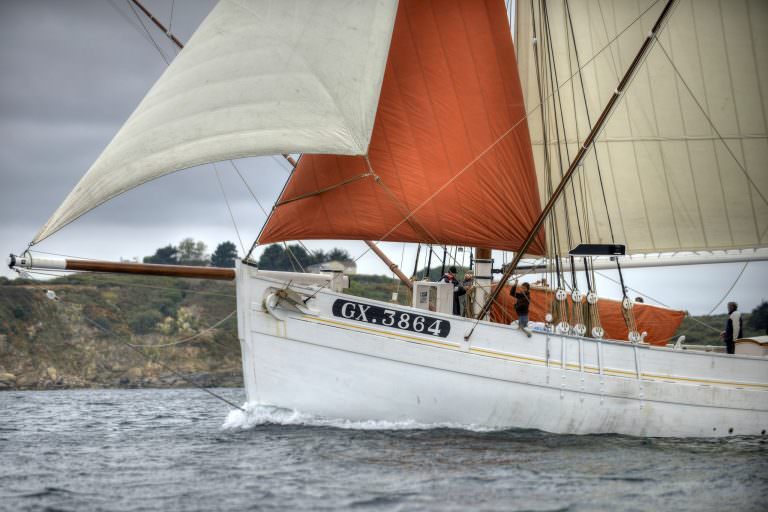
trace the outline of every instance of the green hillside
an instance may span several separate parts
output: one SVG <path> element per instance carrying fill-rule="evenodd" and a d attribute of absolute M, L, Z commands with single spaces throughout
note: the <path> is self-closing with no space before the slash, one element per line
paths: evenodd
<path fill-rule="evenodd" d="M 46 282 L 0 278 L 0 389 L 17 388 L 25 389 L 67 387 L 132 387 L 187 386 L 191 384 L 169 370 L 174 370 L 196 383 L 208 386 L 237 386 L 242 384 L 239 342 L 236 335 L 235 292 L 233 283 L 201 280 L 115 275 L 81 274 L 54 279 Z M 398 284 L 385 276 L 360 275 L 351 277 L 349 293 L 389 301 Z M 407 288 L 400 286 L 399 302 L 408 303 Z M 47 289 L 56 292 L 55 301 L 46 297 Z"/>
<path fill-rule="evenodd" d="M 0 278 L 0 389 L 30 389 L 68 387 L 149 387 L 190 386 L 189 382 L 173 371 L 198 384 L 209 386 L 237 386 L 242 385 L 240 351 L 236 330 L 234 283 L 187 279 L 89 274 L 79 274 L 47 281 L 11 280 Z M 358 275 L 350 277 L 349 294 L 387 301 L 397 289 L 399 303 L 408 304 L 411 296 L 406 288 L 387 276 Z M 685 318 L 678 333 L 687 335 L 686 343 L 720 345 L 719 333 L 725 323 L 725 315 Z M 746 335 L 759 334 L 758 326 L 765 322 L 768 304 L 763 304 L 753 323 L 748 313 L 743 316 Z M 46 297 L 46 289 L 56 292 L 55 301 Z"/>

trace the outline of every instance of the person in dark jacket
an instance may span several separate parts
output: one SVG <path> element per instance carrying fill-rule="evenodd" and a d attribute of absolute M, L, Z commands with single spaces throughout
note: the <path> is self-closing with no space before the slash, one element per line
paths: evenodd
<path fill-rule="evenodd" d="M 518 324 L 520 329 L 524 330 L 529 337 L 532 335 L 526 330 L 529 318 L 530 294 L 530 285 L 526 282 L 522 283 L 521 287 L 521 291 L 518 291 L 518 284 L 516 280 L 512 286 L 510 291 L 510 295 L 516 298 L 515 311 L 518 316 Z"/>
<path fill-rule="evenodd" d="M 460 304 L 459 297 L 465 294 L 466 292 L 464 288 L 456 277 L 457 270 L 455 266 L 451 266 L 448 272 L 446 272 L 438 282 L 452 283 L 454 287 L 453 292 L 453 314 L 460 315 Z"/>
<path fill-rule="evenodd" d="M 734 341 L 742 336 L 742 324 L 741 313 L 737 311 L 739 305 L 735 302 L 729 302 L 727 306 L 728 310 L 728 317 L 725 325 L 725 329 L 720 336 L 723 340 L 726 346 L 727 354 L 735 354 L 735 345 Z"/>

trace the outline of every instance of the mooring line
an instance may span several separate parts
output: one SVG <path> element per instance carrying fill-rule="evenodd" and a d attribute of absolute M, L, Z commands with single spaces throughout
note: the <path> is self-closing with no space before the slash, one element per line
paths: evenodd
<path fill-rule="evenodd" d="M 102 332 L 112 337 L 116 340 L 140 355 L 149 362 L 157 364 L 167 371 L 194 387 L 208 394 L 230 406 L 246 413 L 244 408 L 205 387 L 200 385 L 161 361 L 152 361 L 139 346 L 135 346 L 122 339 L 110 328 L 105 327 L 89 317 L 81 311 L 81 315 L 84 320 Z M 51 291 L 47 291 L 48 298 L 57 302 L 79 305 L 75 303 L 63 300 Z M 113 306 L 118 310 L 117 306 Z"/>

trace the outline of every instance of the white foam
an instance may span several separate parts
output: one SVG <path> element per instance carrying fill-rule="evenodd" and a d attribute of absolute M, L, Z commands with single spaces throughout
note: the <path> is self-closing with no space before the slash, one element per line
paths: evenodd
<path fill-rule="evenodd" d="M 246 429 L 261 425 L 273 424 L 315 426 L 357 430 L 422 430 L 448 428 L 468 430 L 478 432 L 486 432 L 495 431 L 500 429 L 475 425 L 464 425 L 449 423 L 438 423 L 430 424 L 420 423 L 413 420 L 392 421 L 380 420 L 362 420 L 334 419 L 315 416 L 295 410 L 249 403 L 243 405 L 244 411 L 238 410 L 231 410 L 221 427 L 225 429 Z"/>

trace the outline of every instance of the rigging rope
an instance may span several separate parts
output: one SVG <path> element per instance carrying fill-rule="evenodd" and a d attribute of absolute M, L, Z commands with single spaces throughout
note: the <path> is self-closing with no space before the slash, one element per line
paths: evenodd
<path fill-rule="evenodd" d="M 220 395 L 203 386 L 199 385 L 192 380 L 177 371 L 168 365 L 160 361 L 150 359 L 141 349 L 130 344 L 121 339 L 114 331 L 103 326 L 83 314 L 83 319 L 104 333 L 110 335 L 115 339 L 136 352 L 149 361 L 159 365 L 166 370 L 193 386 L 234 408 L 238 409 L 245 412 L 243 408 Z"/>
<path fill-rule="evenodd" d="M 84 320 L 100 331 L 110 336 L 114 339 L 135 352 L 148 361 L 157 364 L 167 371 L 171 373 L 196 388 L 208 394 L 232 407 L 245 412 L 243 408 L 205 387 L 198 384 L 168 365 L 161 361 L 153 360 L 141 349 L 142 345 L 133 345 L 122 338 L 110 328 L 103 326 L 83 313 L 81 308 L 81 315 Z M 74 302 L 66 301 L 55 295 L 54 300 L 57 302 L 75 305 L 80 305 Z M 121 312 L 120 308 L 113 304 L 109 304 L 115 309 Z M 44 273 L 32 271 L 31 273 L 45 274 Z"/>
<path fill-rule="evenodd" d="M 716 135 L 746 178 L 749 183 L 765 204 L 768 204 L 768 200 L 751 177 L 747 171 L 728 144 L 726 143 L 724 138 L 686 81 L 668 53 L 661 41 L 657 37 L 657 44 L 674 70 L 678 77 L 705 118 Z"/>
<path fill-rule="evenodd" d="M 552 108 L 554 118 L 555 136 L 557 142 L 558 160 L 558 164 L 561 180 L 564 176 L 564 170 L 561 145 L 564 146 L 565 155 L 568 166 L 571 160 L 567 142 L 567 134 L 565 130 L 565 122 L 562 105 L 562 98 L 560 88 L 555 89 L 554 84 L 558 83 L 556 64 L 551 34 L 549 17 L 546 2 L 542 3 L 545 31 L 547 54 L 550 73 L 550 80 L 554 93 Z M 561 203 L 564 211 L 565 217 L 567 238 L 569 246 L 573 247 L 569 209 L 567 203 L 567 194 L 565 194 L 564 199 Z M 574 206 L 576 203 L 575 189 L 572 180 L 570 186 L 573 198 Z M 576 209 L 578 231 L 582 240 L 581 229 L 581 223 Z M 562 126 L 563 134 L 562 141 L 560 137 L 560 126 Z M 560 110 L 559 123 L 557 113 L 558 109 Z"/>
<path fill-rule="evenodd" d="M 233 160 L 229 160 L 229 162 L 241 180 L 251 196 L 267 219 L 269 218 L 269 214 L 263 206 L 262 204 L 238 167 Z M 297 257 L 293 252 L 289 245 L 284 243 L 285 250 L 289 253 L 289 256 L 298 262 L 299 261 Z M 299 240 L 297 241 L 309 256 L 312 252 Z M 255 243 L 254 245 L 249 253 L 255 248 Z M 245 254 L 244 246 L 243 248 L 243 253 Z"/>
<path fill-rule="evenodd" d="M 33 250 L 29 250 L 26 252 L 31 252 L 48 255 L 59 256 L 67 258 L 68 258 L 87 260 L 91 258 L 70 255 L 58 253 L 48 252 L 42 251 L 35 249 Z"/>
<path fill-rule="evenodd" d="M 293 202 L 323 194 L 323 193 L 328 192 L 343 186 L 360 180 L 365 178 L 375 176 L 370 172 L 365 172 L 341 181 L 335 184 L 310 192 L 298 195 L 294 197 L 288 198 L 276 203 L 274 207 L 279 207 Z"/>
<path fill-rule="evenodd" d="M 166 65 L 170 65 L 170 61 L 163 52 L 158 43 L 155 41 L 150 32 L 138 14 L 130 0 L 126 0 L 126 1 L 140 24 L 145 31 L 150 40 L 163 60 L 165 61 Z"/>
<path fill-rule="evenodd" d="M 284 165 L 285 159 L 282 159 L 274 155 L 269 155 L 276 161 L 277 161 L 280 168 L 290 175 L 292 172 L 292 168 L 288 168 Z"/>
<path fill-rule="evenodd" d="M 627 289 L 656 303 L 660 305 L 669 309 L 674 309 L 673 307 L 649 295 L 631 287 L 627 286 Z M 710 329 L 719 333 L 720 331 L 719 329 L 715 328 L 708 324 L 699 320 L 691 315 L 686 311 L 686 316 L 693 321 L 698 323 Z M 593 270 L 594 273 L 617 284 L 621 284 L 620 282 L 603 273 L 599 271 Z"/>
<path fill-rule="evenodd" d="M 580 60 L 576 43 L 574 28 L 569 6 L 569 0 L 565 0 L 565 5 L 567 17 L 570 28 L 570 32 L 573 43 L 574 54 L 576 59 L 576 65 L 581 87 L 583 101 L 589 129 L 591 130 L 592 126 L 591 116 L 589 111 L 583 77 L 582 68 L 580 64 Z M 615 244 L 614 232 L 607 202 L 607 199 L 597 150 L 596 147 L 594 153 L 598 177 L 607 218 L 611 242 Z M 574 107 L 574 112 L 577 110 Z"/>
<path fill-rule="evenodd" d="M 193 335 L 183 339 L 168 343 L 162 344 L 130 344 L 135 347 L 146 348 L 159 348 L 179 345 L 193 340 L 213 330 L 220 325 L 236 314 L 237 310 L 235 309 L 223 318 L 205 329 Z M 212 338 L 213 342 L 225 347 L 227 346 L 213 339 Z"/>
<path fill-rule="evenodd" d="M 231 159 L 229 162 L 240 178 L 246 188 L 265 216 L 267 217 L 270 216 L 259 200 L 247 181 L 242 174 L 239 169 Z"/>
<path fill-rule="evenodd" d="M 231 219 L 243 253 L 245 253 L 245 250 L 239 230 L 229 202 L 222 182 L 219 173 L 218 168 L 215 163 L 216 162 L 212 163 L 219 186 L 223 196 Z"/>
<path fill-rule="evenodd" d="M 116 3 L 116 0 L 108 0 L 109 3 L 118 14 L 139 34 L 142 38 L 146 40 L 150 43 L 152 43 L 152 39 L 148 36 L 145 30 L 137 21 L 132 18 L 121 9 L 120 9 Z"/>
<path fill-rule="evenodd" d="M 552 173 L 550 172 L 551 164 L 551 159 L 547 126 L 547 118 L 549 113 L 549 109 L 543 107 L 543 99 L 540 104 L 541 108 L 541 116 L 544 159 L 544 167 L 546 170 L 546 185 L 547 195 L 551 196 L 553 192 Z M 532 27 L 534 60 L 539 98 L 541 100 L 544 96 L 547 83 L 541 79 L 541 67 L 539 62 L 540 58 L 539 53 L 538 34 L 542 29 L 537 30 L 536 21 L 536 11 L 534 7 L 534 0 L 530 0 L 531 17 Z M 559 258 L 559 245 L 557 224 L 554 215 L 546 220 L 546 229 L 550 231 L 548 253 L 554 258 Z M 539 15 L 539 24 L 543 18 Z"/>
<path fill-rule="evenodd" d="M 738 275 L 732 284 L 725 293 L 717 304 L 709 311 L 708 315 L 712 315 L 714 312 L 722 303 L 728 296 L 735 287 L 741 278 L 750 262 L 746 261 L 742 267 L 742 268 Z"/>
<path fill-rule="evenodd" d="M 415 258 L 414 269 L 412 275 L 412 279 L 415 280 L 418 278 L 418 267 L 421 249 L 421 243 L 418 243 Z"/>
<path fill-rule="evenodd" d="M 168 36 L 172 33 L 173 13 L 174 15 L 175 0 L 172 0 L 170 12 L 168 28 L 167 33 Z"/>
<path fill-rule="evenodd" d="M 401 256 L 400 269 L 404 268 L 403 267 L 405 250 L 407 244 L 403 243 L 402 247 Z M 401 280 L 397 278 L 396 283 L 395 291 L 394 293 L 396 297 L 399 297 L 399 289 L 401 284 Z M 395 281 L 395 277 L 396 275 L 394 271 L 394 269 L 392 269 L 392 277 L 393 281 Z"/>

